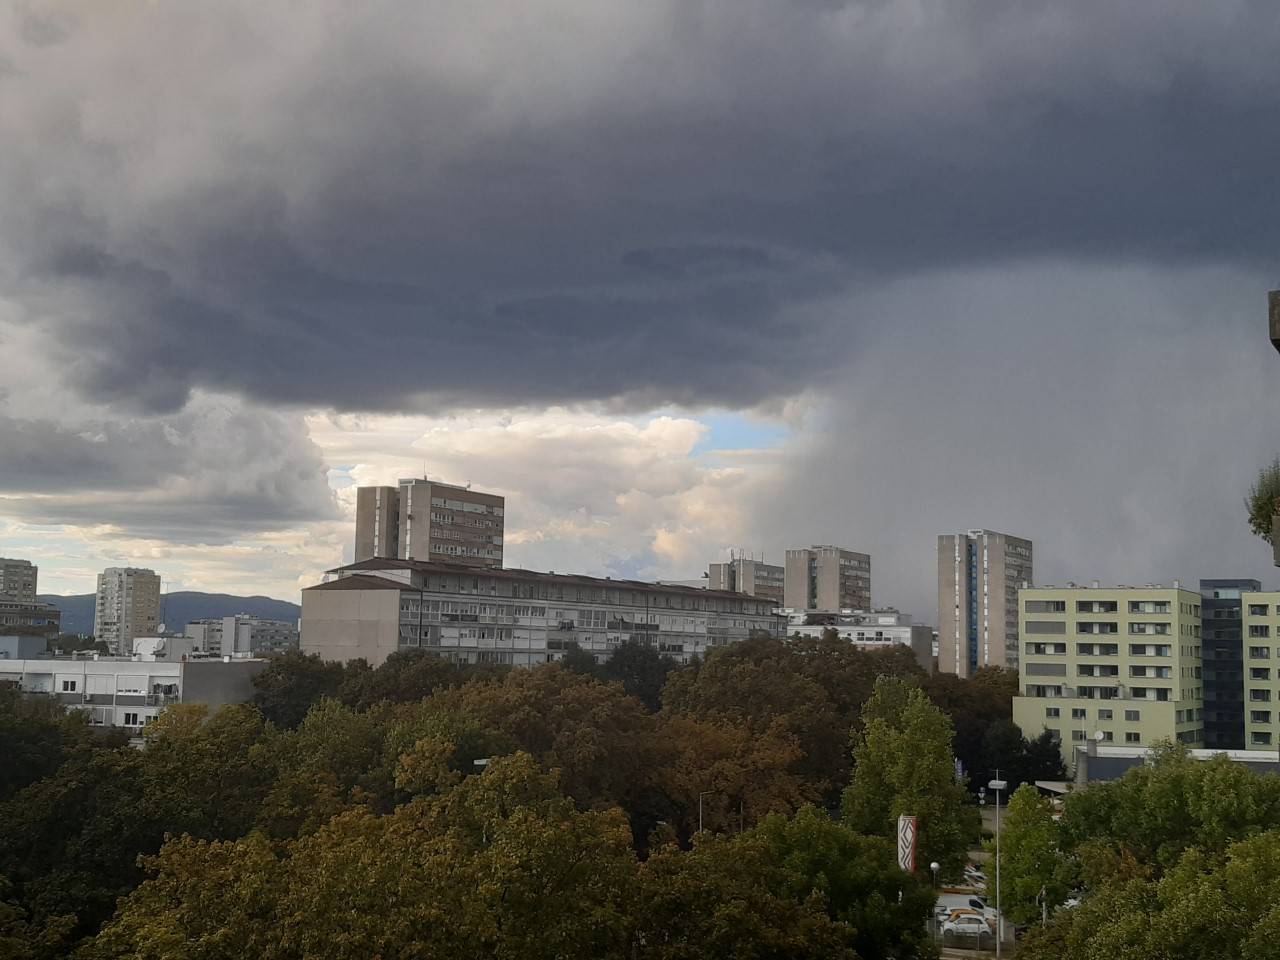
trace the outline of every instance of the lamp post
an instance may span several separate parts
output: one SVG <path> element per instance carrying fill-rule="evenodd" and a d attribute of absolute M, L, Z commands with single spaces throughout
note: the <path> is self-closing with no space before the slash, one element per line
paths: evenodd
<path fill-rule="evenodd" d="M 995 795 L 996 833 L 996 869 L 995 873 L 996 885 L 997 930 L 996 943 L 996 960 L 1000 959 L 1003 928 L 1003 917 L 1001 909 L 1000 872 L 1001 851 L 1000 846 L 1000 792 L 1007 790 L 1007 781 L 994 779 L 989 782 L 988 787 Z M 998 778 L 999 772 L 997 768 L 996 773 Z"/>
<path fill-rule="evenodd" d="M 703 791 L 698 794 L 698 812 L 699 824 L 698 831 L 700 834 L 703 830 L 703 797 L 714 794 L 715 791 Z"/>
<path fill-rule="evenodd" d="M 930 867 L 933 877 L 933 881 L 936 889 L 939 885 L 940 864 L 936 861 L 930 862 Z"/>

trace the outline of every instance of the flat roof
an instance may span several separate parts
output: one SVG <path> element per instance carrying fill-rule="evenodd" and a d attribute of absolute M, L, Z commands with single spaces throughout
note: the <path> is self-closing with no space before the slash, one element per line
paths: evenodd
<path fill-rule="evenodd" d="M 753 597 L 740 593 L 625 579 L 603 578 L 577 574 L 560 574 L 514 568 L 483 567 L 446 562 L 375 558 L 335 568 L 326 572 L 349 574 L 340 579 L 305 589 L 412 589 L 406 584 L 374 576 L 360 576 L 360 571 L 405 570 L 429 574 L 470 576 L 565 585 L 612 587 L 658 593 L 757 601 L 763 603 L 772 603 L 766 598 Z M 358 580 L 362 583 L 339 586 L 348 580 Z"/>

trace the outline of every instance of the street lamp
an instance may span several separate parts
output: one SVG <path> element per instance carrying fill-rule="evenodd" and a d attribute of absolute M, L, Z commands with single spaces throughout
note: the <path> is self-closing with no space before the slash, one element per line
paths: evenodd
<path fill-rule="evenodd" d="M 932 872 L 935 888 L 939 887 L 939 882 L 940 864 L 936 861 L 930 862 L 930 868 Z"/>
<path fill-rule="evenodd" d="M 703 798 L 709 795 L 713 795 L 716 791 L 703 791 L 698 794 L 698 808 L 699 824 L 698 831 L 700 834 L 703 830 Z"/>
<path fill-rule="evenodd" d="M 999 779 L 992 779 L 987 787 L 995 793 L 996 835 L 996 893 L 997 925 L 996 952 L 997 960 L 1000 958 L 1003 929 L 1003 917 L 1001 909 L 1000 870 L 1001 853 L 1000 844 L 1000 792 L 1007 790 L 1007 782 Z M 998 769 L 996 773 L 998 778 Z"/>

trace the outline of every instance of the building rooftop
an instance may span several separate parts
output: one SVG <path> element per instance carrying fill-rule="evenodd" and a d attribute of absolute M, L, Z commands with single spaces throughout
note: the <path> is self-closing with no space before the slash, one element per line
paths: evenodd
<path fill-rule="evenodd" d="M 612 587 L 657 593 L 686 594 L 704 598 L 708 596 L 736 599 L 757 599 L 736 592 L 625 579 L 603 578 L 577 574 L 558 574 L 552 571 L 545 572 L 514 568 L 486 568 L 446 562 L 375 558 L 331 569 L 328 573 L 346 574 L 339 579 L 307 588 L 307 590 L 338 589 L 406 589 L 405 583 L 375 576 L 378 570 L 402 570 L 439 575 L 458 574 L 467 576 L 566 585 L 572 584 L 600 587 Z M 360 571 L 367 571 L 375 575 L 361 575 Z M 347 584 L 351 579 L 361 582 Z"/>

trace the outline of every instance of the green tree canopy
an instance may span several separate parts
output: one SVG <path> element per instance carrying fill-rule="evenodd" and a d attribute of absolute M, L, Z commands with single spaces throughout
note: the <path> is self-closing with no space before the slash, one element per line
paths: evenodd
<path fill-rule="evenodd" d="M 1005 914 L 1015 924 L 1023 925 L 1039 922 L 1043 909 L 1051 910 L 1066 900 L 1074 878 L 1071 862 L 1062 856 L 1058 824 L 1054 819 L 1052 803 L 1039 795 L 1034 786 L 1024 785 L 1014 792 L 1002 816 L 1000 843 L 1001 868 L 999 882 L 1000 903 Z M 988 843 L 988 851 L 995 855 L 995 839 Z"/>
<path fill-rule="evenodd" d="M 899 815 L 915 815 L 918 826 L 918 856 L 923 862 L 938 861 L 947 877 L 957 875 L 966 861 L 968 848 L 978 834 L 979 816 L 962 785 L 956 784 L 950 720 L 915 686 L 904 679 L 879 678 L 874 693 L 862 710 L 862 726 L 852 736 L 854 768 L 852 781 L 843 798 L 844 821 L 859 832 L 890 838 L 895 837 Z"/>

